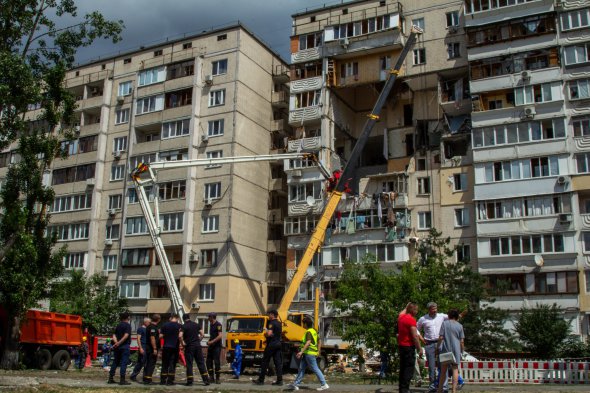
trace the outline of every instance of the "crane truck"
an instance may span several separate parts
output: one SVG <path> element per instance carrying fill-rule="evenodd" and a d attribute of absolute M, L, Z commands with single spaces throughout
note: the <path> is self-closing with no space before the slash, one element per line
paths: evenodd
<path fill-rule="evenodd" d="M 349 179 L 353 178 L 360 156 L 377 121 L 388 96 L 391 92 L 406 56 L 415 44 L 417 34 L 423 33 L 420 28 L 413 26 L 411 31 L 394 67 L 389 70 L 389 75 L 370 114 L 345 166 L 335 185 L 331 188 L 321 216 L 310 238 L 309 242 L 278 308 L 279 319 L 282 323 L 283 341 L 283 359 L 286 364 L 290 364 L 306 331 L 303 325 L 303 313 L 289 313 L 289 309 L 307 270 L 315 254 L 323 244 L 326 231 L 334 214 L 343 194 L 347 188 Z M 231 317 L 227 322 L 227 361 L 233 360 L 234 340 L 238 339 L 243 351 L 243 367 L 260 366 L 266 341 L 263 331 L 268 322 L 268 317 L 264 315 L 244 315 Z M 318 365 L 323 369 L 327 364 L 327 356 L 340 348 L 321 347 L 318 359 Z M 319 322 L 318 291 L 316 287 L 314 325 L 317 329 Z"/>

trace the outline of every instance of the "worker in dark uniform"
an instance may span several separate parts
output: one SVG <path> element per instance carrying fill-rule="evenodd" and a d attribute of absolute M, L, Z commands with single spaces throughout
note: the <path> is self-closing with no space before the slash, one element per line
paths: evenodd
<path fill-rule="evenodd" d="M 151 318 L 144 318 L 143 324 L 137 330 L 138 357 L 137 362 L 134 368 L 130 377 L 130 380 L 137 382 L 137 376 L 145 366 L 146 362 L 146 354 L 147 338 L 146 331 L 147 333 L 147 328 L 151 323 Z"/>
<path fill-rule="evenodd" d="M 282 376 L 282 366 L 283 362 L 282 357 L 282 343 L 281 339 L 282 333 L 282 325 L 278 319 L 278 312 L 275 310 L 270 310 L 268 314 L 269 320 L 264 332 L 267 341 L 263 356 L 261 367 L 259 373 L 259 379 L 252 381 L 256 385 L 263 385 L 270 360 L 272 357 L 275 366 L 277 379 L 272 385 L 281 386 L 283 385 Z"/>
<path fill-rule="evenodd" d="M 126 381 L 126 369 L 128 364 L 130 351 L 131 331 L 131 326 L 129 322 L 129 313 L 124 312 L 120 314 L 120 323 L 116 326 L 115 331 L 112 337 L 113 341 L 114 360 L 109 373 L 108 383 L 111 384 L 115 383 L 114 376 L 117 368 L 120 367 L 120 385 L 130 385 L 130 382 Z"/>
<path fill-rule="evenodd" d="M 181 326 L 178 322 L 178 315 L 172 314 L 170 317 L 168 322 L 164 324 L 160 330 L 160 336 L 163 340 L 162 361 L 162 367 L 161 372 L 160 385 L 174 385 L 175 374 L 175 370 L 178 359 L 179 345 L 182 337 Z"/>
<path fill-rule="evenodd" d="M 182 327 L 182 337 L 181 342 L 184 350 L 186 361 L 186 385 L 191 386 L 194 380 L 193 373 L 193 360 L 195 361 L 205 386 L 210 384 L 203 356 L 201 345 L 201 341 L 203 337 L 203 331 L 200 324 L 191 321 L 189 314 L 184 314 L 183 317 L 184 323 Z"/>
<path fill-rule="evenodd" d="M 210 324 L 210 339 L 207 344 L 208 344 L 207 356 L 206 361 L 209 378 L 215 381 L 216 384 L 220 384 L 220 359 L 222 344 L 222 325 L 216 319 L 216 313 L 209 313 L 208 317 Z"/>
<path fill-rule="evenodd" d="M 152 378 L 156 363 L 160 347 L 159 330 L 157 326 L 161 319 L 160 314 L 153 314 L 151 320 L 151 324 L 146 327 L 146 344 L 145 353 L 146 359 L 143 374 L 143 383 L 148 385 L 153 383 Z"/>

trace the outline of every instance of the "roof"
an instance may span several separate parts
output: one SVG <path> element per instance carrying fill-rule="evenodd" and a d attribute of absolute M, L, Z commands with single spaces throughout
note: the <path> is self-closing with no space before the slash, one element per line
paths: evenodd
<path fill-rule="evenodd" d="M 344 6 L 353 5 L 359 3 L 367 2 L 367 0 L 350 0 L 348 1 L 343 0 L 339 1 L 334 1 L 322 4 L 324 6 L 311 8 L 306 8 L 300 12 L 292 14 L 292 19 L 293 18 L 310 14 L 315 13 L 321 10 L 326 10 L 340 8 Z"/>

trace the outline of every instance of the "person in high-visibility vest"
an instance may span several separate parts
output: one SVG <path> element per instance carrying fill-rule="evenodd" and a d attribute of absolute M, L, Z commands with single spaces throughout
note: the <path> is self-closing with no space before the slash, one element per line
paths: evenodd
<path fill-rule="evenodd" d="M 296 356 L 300 361 L 298 374 L 294 383 L 289 386 L 291 390 L 299 390 L 299 386 L 301 383 L 305 374 L 306 369 L 308 365 L 315 374 L 322 385 L 316 390 L 320 391 L 329 389 L 329 385 L 327 384 L 324 376 L 317 364 L 317 356 L 319 355 L 318 344 L 318 333 L 313 327 L 313 321 L 306 317 L 303 322 L 305 328 L 307 329 L 305 334 L 302 338 L 302 346 Z"/>

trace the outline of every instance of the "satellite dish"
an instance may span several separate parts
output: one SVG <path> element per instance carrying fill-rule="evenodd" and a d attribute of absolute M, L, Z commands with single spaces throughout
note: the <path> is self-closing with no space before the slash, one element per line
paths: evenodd
<path fill-rule="evenodd" d="M 311 207 L 315 205 L 315 198 L 311 195 L 306 198 L 306 204 Z"/>
<path fill-rule="evenodd" d="M 536 265 L 536 266 L 541 267 L 544 265 L 544 260 L 542 256 L 540 255 L 535 255 L 534 257 L 534 261 Z"/>

